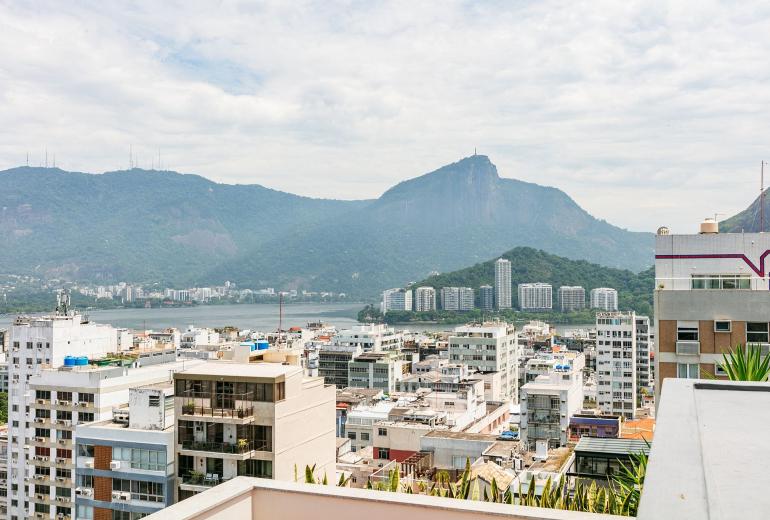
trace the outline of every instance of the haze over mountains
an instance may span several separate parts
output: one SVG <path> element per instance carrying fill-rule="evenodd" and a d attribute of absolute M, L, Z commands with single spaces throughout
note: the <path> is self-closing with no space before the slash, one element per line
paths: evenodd
<path fill-rule="evenodd" d="M 429 272 L 454 270 L 495 256 L 518 246 L 530 246 L 570 258 L 638 271 L 652 264 L 653 234 L 626 231 L 590 216 L 565 193 L 557 189 L 501 177 L 487 156 L 471 156 L 422 176 L 399 183 L 376 200 L 352 201 L 313 199 L 280 192 L 257 185 L 231 185 L 215 183 L 199 176 L 137 169 L 97 175 L 42 168 L 21 167 L 0 173 L 0 271 L 93 281 L 160 282 L 174 284 L 211 284 L 230 280 L 244 286 L 283 289 L 333 290 L 368 296 L 390 286 L 399 286 L 425 277 Z"/>

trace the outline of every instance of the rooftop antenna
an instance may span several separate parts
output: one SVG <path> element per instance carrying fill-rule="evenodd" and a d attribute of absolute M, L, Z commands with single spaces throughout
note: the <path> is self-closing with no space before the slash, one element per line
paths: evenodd
<path fill-rule="evenodd" d="M 766 163 L 763 159 L 761 162 L 761 175 L 760 198 L 760 232 L 764 232 L 765 230 L 764 203 L 765 196 L 764 185 L 764 164 Z"/>

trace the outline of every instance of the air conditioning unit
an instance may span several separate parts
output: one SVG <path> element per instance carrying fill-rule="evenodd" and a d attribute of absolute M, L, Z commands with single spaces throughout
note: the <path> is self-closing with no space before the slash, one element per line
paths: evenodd
<path fill-rule="evenodd" d="M 57 405 L 68 406 L 72 403 L 69 402 L 71 401 L 59 400 L 57 401 Z"/>
<path fill-rule="evenodd" d="M 124 492 L 122 493 L 121 494 L 121 500 L 129 500 L 131 499 L 131 495 L 130 492 Z"/>
<path fill-rule="evenodd" d="M 38 423 L 42 423 L 44 422 L 44 418 L 40 418 L 36 417 L 34 420 L 34 422 Z"/>
<path fill-rule="evenodd" d="M 84 465 L 85 465 L 86 468 L 94 468 L 94 462 L 92 461 L 86 461 Z"/>
<path fill-rule="evenodd" d="M 81 494 L 84 496 L 92 496 L 93 492 L 93 489 L 89 488 L 84 488 L 86 489 L 83 489 Z"/>
<path fill-rule="evenodd" d="M 56 501 L 61 502 L 68 502 L 70 499 L 67 497 L 56 496 Z"/>
<path fill-rule="evenodd" d="M 64 482 L 67 480 L 63 477 L 56 477 L 56 481 L 59 482 Z"/>
<path fill-rule="evenodd" d="M 37 399 L 36 402 L 38 404 L 45 404 L 46 402 L 46 400 L 44 399 Z"/>
<path fill-rule="evenodd" d="M 36 437 L 34 438 L 36 442 L 46 442 L 48 439 L 44 437 Z"/>
<path fill-rule="evenodd" d="M 62 445 L 66 445 L 67 439 L 61 439 L 57 442 Z"/>
<path fill-rule="evenodd" d="M 37 458 L 39 459 L 38 460 L 45 462 L 49 461 L 49 457 L 45 456 L 41 456 Z"/>
<path fill-rule="evenodd" d="M 76 487 L 75 490 L 76 495 L 82 495 L 84 490 L 84 489 L 80 487 Z"/>
<path fill-rule="evenodd" d="M 69 462 L 69 460 L 65 458 L 56 458 L 56 463 L 61 463 L 61 464 Z"/>
<path fill-rule="evenodd" d="M 40 494 L 36 494 L 35 496 L 36 500 L 41 500 L 39 501 L 45 500 L 46 497 L 47 499 L 46 495 Z"/>
<path fill-rule="evenodd" d="M 58 513 L 57 516 L 58 519 L 63 519 L 64 517 L 64 513 Z"/>
<path fill-rule="evenodd" d="M 116 470 L 120 469 L 121 465 L 121 461 L 115 460 L 114 460 L 110 462 L 110 469 L 112 470 Z"/>
<path fill-rule="evenodd" d="M 113 500 L 119 500 L 122 493 L 121 492 L 113 491 L 111 496 Z"/>
<path fill-rule="evenodd" d="M 90 404 L 87 402 L 80 402 L 79 401 L 78 406 L 82 407 L 86 407 Z"/>

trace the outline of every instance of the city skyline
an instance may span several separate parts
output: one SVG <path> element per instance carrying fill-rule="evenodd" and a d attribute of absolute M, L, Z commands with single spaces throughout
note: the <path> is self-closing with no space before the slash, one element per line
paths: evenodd
<path fill-rule="evenodd" d="M 702 218 L 717 213 L 729 215 L 744 209 L 758 194 L 760 161 L 766 158 L 761 139 L 768 127 L 767 119 L 755 117 L 766 103 L 765 36 L 757 30 L 769 15 L 753 4 L 694 6 L 603 5 L 603 18 L 578 7 L 546 3 L 506 6 L 490 3 L 452 3 L 442 8 L 324 5 L 321 10 L 280 5 L 200 7 L 179 18 L 174 7 L 139 2 L 130 8 L 73 4 L 4 5 L 2 9 L 0 85 L 7 94 L 0 122 L 13 129 L 0 149 L 0 169 L 31 163 L 53 162 L 68 170 L 93 172 L 158 165 L 228 183 L 256 183 L 301 195 L 353 199 L 377 197 L 390 186 L 477 151 L 493 158 L 502 176 L 559 187 L 593 215 L 628 229 L 652 231 L 663 224 L 678 232 L 691 232 Z M 688 190 L 689 207 L 681 208 L 678 192 Z M 37 41 L 35 46 L 18 46 L 19 41 Z M 51 125 L 51 114 L 58 114 L 59 125 Z M 732 189 L 720 189 L 728 176 Z"/>

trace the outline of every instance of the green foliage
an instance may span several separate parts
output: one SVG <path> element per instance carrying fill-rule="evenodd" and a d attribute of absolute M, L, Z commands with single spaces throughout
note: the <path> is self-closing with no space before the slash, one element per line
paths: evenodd
<path fill-rule="evenodd" d="M 726 373 L 729 380 L 734 381 L 756 381 L 763 382 L 768 381 L 770 374 L 770 356 L 763 356 L 759 346 L 750 344 L 744 348 L 740 345 L 726 353 L 723 354 L 723 360 L 719 365 Z"/>
<path fill-rule="evenodd" d="M 8 394 L 4 392 L 0 392 L 0 424 L 6 424 L 8 417 Z"/>

